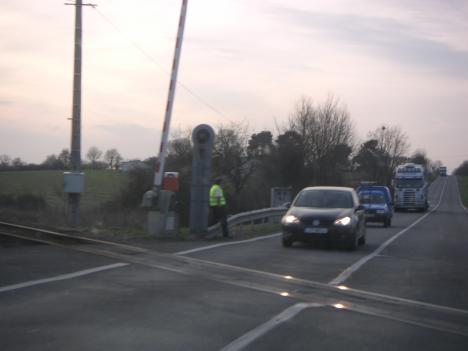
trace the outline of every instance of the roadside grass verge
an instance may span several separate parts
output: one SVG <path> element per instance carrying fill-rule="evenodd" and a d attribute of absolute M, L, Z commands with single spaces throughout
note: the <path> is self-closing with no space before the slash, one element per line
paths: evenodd
<path fill-rule="evenodd" d="M 33 195 L 37 197 L 42 197 L 48 208 L 55 210 L 65 209 L 67 203 L 67 196 L 63 191 L 63 171 L 13 171 L 11 172 L 0 172 L 0 195 L 18 197 L 26 195 Z M 87 170 L 85 173 L 85 191 L 82 196 L 81 201 L 81 207 L 83 211 L 92 210 L 109 201 L 117 195 L 126 184 L 127 180 L 127 175 L 121 172 L 101 170 Z"/>
<path fill-rule="evenodd" d="M 11 222 L 45 226 L 51 228 L 67 228 L 68 196 L 63 191 L 63 170 L 50 170 L 48 171 L 22 171 L 0 172 L 0 219 Z M 131 210 L 120 206 L 113 210 L 107 208 L 109 203 L 113 201 L 120 205 L 122 190 L 128 186 L 129 181 L 128 174 L 122 172 L 103 170 L 85 170 L 85 192 L 81 195 L 80 207 L 81 227 L 98 228 L 125 226 L 132 226 L 143 223 L 141 211 L 138 207 Z"/>
<path fill-rule="evenodd" d="M 248 238 L 271 234 L 281 231 L 281 223 L 262 223 L 260 224 L 254 224 L 238 225 L 231 228 L 231 232 L 234 237 L 244 237 Z"/>
<path fill-rule="evenodd" d="M 468 176 L 458 176 L 457 178 L 458 180 L 460 195 L 463 203 L 466 208 L 468 208 Z"/>
<path fill-rule="evenodd" d="M 230 227 L 230 234 L 236 239 L 247 239 L 270 234 L 276 233 L 281 231 L 281 223 L 262 223 L 260 224 L 251 224 L 237 225 L 233 227 Z M 179 230 L 178 238 L 184 240 L 190 240 L 198 238 L 190 233 L 190 228 L 184 227 Z M 221 237 L 221 232 L 219 232 L 217 237 Z"/>
<path fill-rule="evenodd" d="M 144 182 L 144 177 L 134 178 L 129 174 L 121 172 L 102 170 L 85 170 L 85 191 L 81 197 L 80 212 L 81 224 L 79 228 L 74 228 L 80 233 L 100 237 L 120 239 L 144 237 L 146 233 L 146 211 L 139 206 L 141 189 L 149 188 Z M 63 191 L 63 170 L 51 170 L 49 171 L 16 171 L 0 172 L 0 219 L 9 222 L 35 225 L 54 230 L 74 230 L 67 225 L 68 207 L 68 197 Z M 234 237 L 246 239 L 274 233 L 281 230 L 280 224 L 271 223 L 242 224 L 231 228 L 231 233 Z M 180 228 L 179 232 L 174 239 L 185 240 L 190 240 L 197 237 L 190 233 L 189 228 Z"/>

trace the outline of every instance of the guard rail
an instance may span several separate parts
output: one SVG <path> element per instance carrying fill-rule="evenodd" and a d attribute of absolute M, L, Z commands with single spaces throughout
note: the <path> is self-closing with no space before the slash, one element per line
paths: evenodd
<path fill-rule="evenodd" d="M 279 223 L 282 216 L 286 213 L 287 209 L 286 207 L 278 207 L 274 208 L 268 208 L 250 211 L 237 214 L 228 217 L 227 221 L 228 223 L 228 227 L 233 227 L 238 225 L 251 224 L 255 222 L 264 223 Z M 218 223 L 208 228 L 207 233 L 210 236 L 214 235 L 219 233 L 220 229 L 220 224 Z"/>

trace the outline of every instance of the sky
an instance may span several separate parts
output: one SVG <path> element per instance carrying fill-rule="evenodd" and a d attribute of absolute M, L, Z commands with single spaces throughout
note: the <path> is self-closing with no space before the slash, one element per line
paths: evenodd
<path fill-rule="evenodd" d="M 369 132 L 383 125 L 397 125 L 408 135 L 412 151 L 423 149 L 432 160 L 440 160 L 452 170 L 468 157 L 468 0 L 189 0 L 186 25 L 171 130 L 184 132 L 202 123 L 216 126 L 233 122 L 247 124 L 252 133 L 268 130 L 273 132 L 286 123 L 299 99 L 304 96 L 319 104 L 332 94 L 348 109 L 360 141 L 364 140 Z M 83 7 L 82 159 L 92 145 L 104 150 L 116 147 L 125 159 L 143 159 L 158 154 L 181 2 L 177 0 L 98 0 L 96 9 Z M 64 0 L 1 0 L 0 5 L 0 152 L 27 162 L 38 163 L 70 146 L 72 99 L 74 7 L 64 5 Z"/>

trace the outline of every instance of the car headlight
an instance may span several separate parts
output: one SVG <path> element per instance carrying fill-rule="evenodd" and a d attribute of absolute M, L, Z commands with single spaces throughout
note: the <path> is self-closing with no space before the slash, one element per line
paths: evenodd
<path fill-rule="evenodd" d="M 284 224 L 289 224 L 298 223 L 301 221 L 296 216 L 292 215 L 288 215 L 282 218 L 284 219 L 282 220 Z"/>
<path fill-rule="evenodd" d="M 350 224 L 351 222 L 351 217 L 348 216 L 335 220 L 334 224 L 337 225 L 346 226 Z"/>

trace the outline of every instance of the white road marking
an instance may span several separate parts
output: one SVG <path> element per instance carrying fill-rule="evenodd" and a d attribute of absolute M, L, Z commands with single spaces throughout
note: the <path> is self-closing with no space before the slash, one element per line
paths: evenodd
<path fill-rule="evenodd" d="M 280 233 L 276 233 L 274 234 L 268 235 L 246 240 L 221 243 L 192 249 L 178 252 L 174 253 L 176 255 L 184 255 L 192 253 L 211 249 L 225 246 L 241 244 L 255 241 L 268 239 L 274 237 L 280 236 L 282 234 Z"/>
<path fill-rule="evenodd" d="M 279 325 L 293 318 L 298 314 L 305 309 L 315 307 L 323 307 L 324 305 L 316 303 L 298 303 L 288 308 L 270 320 L 245 334 L 240 337 L 224 347 L 219 351 L 238 351 L 243 349 L 260 337 L 264 335 Z"/>
<path fill-rule="evenodd" d="M 0 293 L 3 292 L 10 291 L 32 286 L 63 280 L 70 279 L 86 275 L 95 273 L 106 270 L 117 268 L 129 265 L 128 263 L 117 263 L 115 264 L 107 265 L 84 270 L 76 272 L 43 279 L 35 280 L 17 284 L 6 286 L 0 287 Z"/>
<path fill-rule="evenodd" d="M 397 233 L 382 244 L 378 247 L 375 251 L 368 255 L 363 257 L 359 260 L 350 266 L 341 273 L 335 278 L 327 284 L 334 285 L 339 285 L 348 279 L 351 275 L 362 267 L 366 263 L 370 260 L 378 255 L 388 246 L 399 237 L 405 233 L 432 213 L 437 210 L 441 203 L 443 196 L 445 192 L 447 182 L 445 182 L 438 202 L 436 206 L 430 211 L 418 219 L 410 225 L 403 230 Z"/>

